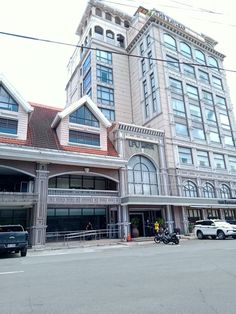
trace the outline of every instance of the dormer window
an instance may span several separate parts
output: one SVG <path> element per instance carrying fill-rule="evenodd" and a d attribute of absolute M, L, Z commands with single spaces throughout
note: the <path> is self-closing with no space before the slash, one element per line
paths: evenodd
<path fill-rule="evenodd" d="M 96 146 L 100 146 L 100 134 L 84 132 L 73 130 L 69 130 L 69 142 L 72 143 L 88 145 Z"/>
<path fill-rule="evenodd" d="M 97 8 L 96 7 L 95 14 L 100 17 L 102 16 L 102 12 L 101 9 Z"/>
<path fill-rule="evenodd" d="M 4 86 L 0 86 L 0 109 L 12 111 L 18 112 L 18 105 L 15 101 L 3 87 Z"/>
<path fill-rule="evenodd" d="M 112 17 L 110 13 L 106 12 L 105 14 L 105 18 L 110 21 L 112 20 Z"/>
<path fill-rule="evenodd" d="M 121 20 L 117 15 L 115 18 L 115 23 L 119 25 L 121 25 Z"/>
<path fill-rule="evenodd" d="M 0 133 L 13 134 L 17 134 L 17 129 L 18 121 L 16 120 L 10 119 L 0 118 Z"/>
<path fill-rule="evenodd" d="M 84 105 L 82 106 L 71 114 L 70 113 L 69 120 L 72 123 L 91 126 L 95 127 L 99 127 L 99 122 L 98 120 L 93 114 L 86 106 L 87 105 Z"/>
<path fill-rule="evenodd" d="M 101 35 L 103 35 L 103 28 L 99 26 L 95 26 L 95 33 Z"/>

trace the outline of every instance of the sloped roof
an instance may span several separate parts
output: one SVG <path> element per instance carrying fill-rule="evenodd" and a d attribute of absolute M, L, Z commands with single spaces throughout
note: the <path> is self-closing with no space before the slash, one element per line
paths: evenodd
<path fill-rule="evenodd" d="M 3 74 L 0 73 L 0 85 L 2 85 L 7 91 L 15 100 L 19 105 L 21 105 L 26 112 L 29 113 L 33 111 L 33 109 L 30 105 L 18 92 L 11 84 L 6 78 Z"/>
<path fill-rule="evenodd" d="M 83 105 L 86 104 L 87 106 L 97 119 L 107 128 L 111 126 L 111 124 L 108 119 L 107 119 L 96 105 L 87 94 L 77 101 L 70 105 L 62 111 L 56 115 L 56 116 L 51 125 L 52 128 L 58 127 L 57 126 L 61 120 L 79 108 Z"/>

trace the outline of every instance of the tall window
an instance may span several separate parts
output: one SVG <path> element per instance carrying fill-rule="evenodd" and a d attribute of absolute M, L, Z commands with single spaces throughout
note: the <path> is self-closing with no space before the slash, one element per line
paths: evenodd
<path fill-rule="evenodd" d="M 199 50 L 195 50 L 195 53 L 196 59 L 199 63 L 206 64 L 205 55 Z"/>
<path fill-rule="evenodd" d="M 179 99 L 172 97 L 171 101 L 172 105 L 172 108 L 173 112 L 175 115 L 185 117 L 186 115 L 185 109 L 185 105 L 183 99 L 184 98 Z"/>
<path fill-rule="evenodd" d="M 164 34 L 164 43 L 166 47 L 172 50 L 177 50 L 176 42 L 174 38 L 168 34 Z"/>
<path fill-rule="evenodd" d="M 144 76 L 146 72 L 146 65 L 144 57 L 141 61 L 141 63 L 142 75 Z"/>
<path fill-rule="evenodd" d="M 210 84 L 209 74 L 207 72 L 200 70 L 198 70 L 199 74 L 199 80 L 208 85 L 209 84 Z"/>
<path fill-rule="evenodd" d="M 17 112 L 18 110 L 18 105 L 15 101 L 5 89 L 0 84 L 0 109 L 6 110 L 13 111 Z"/>
<path fill-rule="evenodd" d="M 115 111 L 110 109 L 104 108 L 99 108 L 106 118 L 111 121 L 115 121 Z"/>
<path fill-rule="evenodd" d="M 195 68 L 192 66 L 188 64 L 184 63 L 183 65 L 184 73 L 185 75 L 191 78 L 195 78 L 196 77 L 195 72 Z"/>
<path fill-rule="evenodd" d="M 209 105 L 213 105 L 214 104 L 213 100 L 213 96 L 212 93 L 208 92 L 209 91 L 202 90 L 203 97 L 203 101 L 207 104 Z"/>
<path fill-rule="evenodd" d="M 225 98 L 224 98 L 220 96 L 217 96 L 216 94 L 216 104 L 222 107 L 222 108 L 226 108 L 226 102 Z"/>
<path fill-rule="evenodd" d="M 203 125 L 200 127 L 193 127 L 192 130 L 192 135 L 194 139 L 206 140 L 205 139 L 205 134 Z"/>
<path fill-rule="evenodd" d="M 202 115 L 201 111 L 200 106 L 193 104 L 191 104 L 189 105 L 191 117 L 193 121 L 202 122 Z"/>
<path fill-rule="evenodd" d="M 89 53 L 83 64 L 83 73 L 84 75 L 91 66 L 91 53 Z"/>
<path fill-rule="evenodd" d="M 149 60 L 148 58 L 149 65 L 149 68 L 151 68 L 153 64 L 152 55 L 152 51 L 150 51 L 148 52 L 148 56 Z"/>
<path fill-rule="evenodd" d="M 113 84 L 113 76 L 112 69 L 101 65 L 97 64 L 97 80 L 101 82 L 109 84 Z"/>
<path fill-rule="evenodd" d="M 139 49 L 140 47 L 140 54 L 143 55 L 144 51 L 144 45 L 141 41 L 140 45 Z"/>
<path fill-rule="evenodd" d="M 83 80 L 83 93 L 86 93 L 91 87 L 91 69 L 86 75 Z"/>
<path fill-rule="evenodd" d="M 117 15 L 115 18 L 115 23 L 119 25 L 121 24 L 121 20 Z"/>
<path fill-rule="evenodd" d="M 17 134 L 17 131 L 18 121 L 16 120 L 1 118 L 0 119 L 0 133 L 15 134 Z"/>
<path fill-rule="evenodd" d="M 225 184 L 222 184 L 220 188 L 220 197 L 224 199 L 228 199 L 231 198 L 231 191 L 229 187 Z"/>
<path fill-rule="evenodd" d="M 206 117 L 208 124 L 215 125 L 216 125 L 217 121 L 216 123 L 216 116 L 214 111 L 209 109 L 205 109 Z"/>
<path fill-rule="evenodd" d="M 215 132 L 211 131 L 210 130 L 209 137 L 211 142 L 220 143 L 220 139 L 218 131 Z"/>
<path fill-rule="evenodd" d="M 194 99 L 199 100 L 198 88 L 194 86 L 188 84 L 186 85 L 187 91 L 187 93 L 190 98 Z"/>
<path fill-rule="evenodd" d="M 188 128 L 186 124 L 178 123 L 176 123 L 175 126 L 176 131 L 176 135 L 186 137 L 190 136 L 189 135 Z"/>
<path fill-rule="evenodd" d="M 199 166 L 202 167 L 209 167 L 210 165 L 209 159 L 209 155 L 207 151 L 202 151 L 198 150 L 197 153 L 197 161 Z"/>
<path fill-rule="evenodd" d="M 203 187 L 203 196 L 206 198 L 215 198 L 215 189 L 213 185 L 207 182 Z"/>
<path fill-rule="evenodd" d="M 187 197 L 198 197 L 198 193 L 196 184 L 191 181 L 188 180 L 188 181 L 184 183 L 183 188 L 184 196 Z"/>
<path fill-rule="evenodd" d="M 168 68 L 174 70 L 178 72 L 180 72 L 180 68 L 179 61 L 178 59 L 174 58 L 171 56 L 167 55 L 166 57 L 167 63 Z"/>
<path fill-rule="evenodd" d="M 72 130 L 69 130 L 69 142 L 72 143 L 88 145 L 96 146 L 100 146 L 100 136 L 99 134 L 84 132 Z"/>
<path fill-rule="evenodd" d="M 212 83 L 214 87 L 218 89 L 223 90 L 223 87 L 222 80 L 219 78 L 212 76 Z"/>
<path fill-rule="evenodd" d="M 143 83 L 143 87 L 144 99 L 144 104 L 145 118 L 148 118 L 150 114 L 150 111 L 148 99 L 148 92 L 146 79 Z"/>
<path fill-rule="evenodd" d="M 149 47 L 151 43 L 151 38 L 149 34 L 148 34 L 146 38 L 147 47 Z"/>
<path fill-rule="evenodd" d="M 193 163 L 192 156 L 192 152 L 190 148 L 180 147 L 178 147 L 179 159 L 181 164 L 187 164 L 192 165 Z"/>
<path fill-rule="evenodd" d="M 234 172 L 236 171 L 236 157 L 232 156 L 227 157 L 229 158 L 229 162 L 230 170 Z"/>
<path fill-rule="evenodd" d="M 100 103 L 106 105 L 114 106 L 114 91 L 113 89 L 98 85 L 97 88 L 97 99 L 98 103 Z"/>
<path fill-rule="evenodd" d="M 183 55 L 188 58 L 192 58 L 192 52 L 190 46 L 183 42 L 181 42 L 180 45 L 180 50 Z"/>
<path fill-rule="evenodd" d="M 175 93 L 183 95 L 181 94 L 183 94 L 182 83 L 183 82 L 173 79 L 174 78 L 169 78 L 170 82 L 170 86 L 171 92 L 175 92 Z"/>
<path fill-rule="evenodd" d="M 97 60 L 98 61 L 108 64 L 112 64 L 112 53 L 110 52 L 105 51 L 101 50 L 97 50 L 96 52 L 96 56 Z"/>
<path fill-rule="evenodd" d="M 208 59 L 208 65 L 213 68 L 211 68 L 211 69 L 219 71 L 219 67 L 218 63 L 216 59 L 210 56 Z"/>
<path fill-rule="evenodd" d="M 137 155 L 131 158 L 128 163 L 128 178 L 129 194 L 155 195 L 159 194 L 158 189 L 157 178 L 157 174 L 156 169 L 152 162 L 147 158 L 146 157 Z"/>
<path fill-rule="evenodd" d="M 222 154 L 218 154 L 214 153 L 214 159 L 215 167 L 218 169 L 224 169 L 226 168 L 225 163 L 224 155 Z"/>
<path fill-rule="evenodd" d="M 69 120 L 72 124 L 73 123 L 85 125 L 96 127 L 99 127 L 99 121 L 87 107 L 86 105 L 83 105 L 71 114 L 70 113 Z"/>
<path fill-rule="evenodd" d="M 220 120 L 222 128 L 229 130 L 230 130 L 230 123 L 228 115 L 220 113 Z"/>
<path fill-rule="evenodd" d="M 156 112 L 157 110 L 157 104 L 156 91 L 155 80 L 153 72 L 150 76 L 150 83 L 152 95 L 152 102 L 153 108 L 153 112 Z"/>

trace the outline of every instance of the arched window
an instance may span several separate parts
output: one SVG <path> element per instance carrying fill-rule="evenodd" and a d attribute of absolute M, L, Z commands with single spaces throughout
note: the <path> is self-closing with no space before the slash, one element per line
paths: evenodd
<path fill-rule="evenodd" d="M 100 34 L 98 35 L 103 35 L 103 28 L 99 26 L 95 26 L 95 33 Z"/>
<path fill-rule="evenodd" d="M 180 45 L 180 50 L 183 55 L 189 58 L 192 58 L 192 53 L 191 49 L 189 45 L 183 42 L 181 42 Z"/>
<path fill-rule="evenodd" d="M 121 34 L 117 34 L 117 41 L 119 42 L 119 46 L 123 48 L 125 47 L 125 41 L 124 43 L 125 39 L 124 36 Z"/>
<path fill-rule="evenodd" d="M 215 70 L 219 70 L 219 66 L 217 60 L 214 58 L 210 56 L 208 59 L 208 65 L 214 67 L 211 69 Z"/>
<path fill-rule="evenodd" d="M 231 198 L 231 191 L 229 187 L 225 184 L 222 184 L 220 188 L 220 197 L 224 199 L 228 199 Z"/>
<path fill-rule="evenodd" d="M 164 42 L 166 47 L 173 50 L 177 50 L 176 42 L 174 38 L 168 34 L 164 34 Z"/>
<path fill-rule="evenodd" d="M 111 38 L 109 39 L 114 39 L 114 34 L 111 30 L 107 30 L 106 33 L 106 37 Z"/>
<path fill-rule="evenodd" d="M 102 12 L 101 9 L 97 8 L 96 7 L 95 13 L 96 15 L 101 17 L 102 16 Z"/>
<path fill-rule="evenodd" d="M 186 197 L 198 197 L 198 193 L 196 184 L 191 181 L 188 180 L 188 181 L 184 183 L 183 190 L 185 198 Z"/>
<path fill-rule="evenodd" d="M 121 24 L 121 20 L 117 15 L 115 18 L 115 23 L 120 25 Z"/>
<path fill-rule="evenodd" d="M 129 194 L 155 195 L 159 194 L 158 190 L 157 177 L 156 169 L 153 163 L 147 158 L 143 156 L 137 155 L 136 155 L 129 160 L 128 165 L 128 178 Z"/>
<path fill-rule="evenodd" d="M 215 189 L 213 185 L 207 182 L 203 187 L 203 196 L 206 198 L 215 198 Z"/>
<path fill-rule="evenodd" d="M 129 28 L 130 26 L 130 25 L 129 21 L 125 20 L 124 23 L 124 27 Z"/>
<path fill-rule="evenodd" d="M 112 15 L 110 13 L 106 12 L 105 14 L 105 18 L 110 21 L 112 20 Z"/>
<path fill-rule="evenodd" d="M 199 50 L 195 50 L 195 53 L 196 59 L 199 63 L 206 64 L 205 55 Z"/>

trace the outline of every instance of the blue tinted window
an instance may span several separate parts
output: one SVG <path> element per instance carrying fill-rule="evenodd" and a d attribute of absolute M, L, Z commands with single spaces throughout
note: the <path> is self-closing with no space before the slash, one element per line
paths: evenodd
<path fill-rule="evenodd" d="M 0 132 L 3 133 L 13 134 L 17 134 L 17 127 L 18 121 L 16 120 L 6 119 L 0 118 Z"/>
<path fill-rule="evenodd" d="M 87 145 L 100 146 L 100 135 L 98 134 L 83 132 L 73 130 L 69 130 L 69 142 L 72 143 L 83 144 Z"/>
<path fill-rule="evenodd" d="M 96 53 L 97 60 L 108 64 L 112 64 L 112 53 L 110 52 L 99 50 L 97 50 Z"/>
<path fill-rule="evenodd" d="M 83 74 L 85 74 L 90 67 L 91 65 L 91 54 L 90 52 L 86 59 L 84 63 L 83 64 Z"/>
<path fill-rule="evenodd" d="M 114 104 L 114 91 L 113 89 L 98 85 L 97 88 L 97 101 L 102 104 L 109 105 L 113 106 Z"/>
<path fill-rule="evenodd" d="M 101 65 L 97 65 L 97 79 L 102 82 L 110 84 L 113 84 L 113 78 L 112 69 Z"/>
<path fill-rule="evenodd" d="M 84 105 L 82 106 L 71 114 L 69 118 L 69 120 L 71 123 L 75 123 L 79 124 L 92 126 L 97 127 L 99 127 L 99 122 L 98 120 L 88 108 Z"/>
<path fill-rule="evenodd" d="M 18 105 L 15 101 L 9 94 L 1 85 L 0 88 L 0 109 L 13 111 L 17 112 L 18 110 Z"/>

